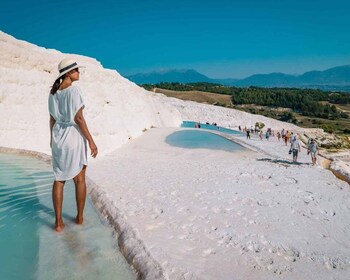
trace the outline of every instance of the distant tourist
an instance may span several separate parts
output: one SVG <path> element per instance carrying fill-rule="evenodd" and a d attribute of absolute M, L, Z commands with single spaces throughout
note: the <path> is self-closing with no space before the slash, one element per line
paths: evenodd
<path fill-rule="evenodd" d="M 86 167 L 88 163 L 87 158 L 87 140 L 90 148 L 92 157 L 96 157 L 98 153 L 97 147 L 89 131 L 83 115 L 83 110 L 85 107 L 81 94 L 81 89 L 71 84 L 79 79 L 79 66 L 75 60 L 69 59 L 64 59 L 58 64 L 59 75 L 53 85 L 48 99 L 50 118 L 50 144 L 52 151 L 52 161 L 54 176 L 55 177 L 53 185 L 52 196 L 55 215 L 55 230 L 59 232 L 63 230 L 64 224 L 62 217 L 63 191 L 66 180 L 74 179 L 77 208 L 76 224 L 83 224 L 83 214 L 86 198 L 86 186 L 85 177 Z"/>
<path fill-rule="evenodd" d="M 260 130 L 259 135 L 260 140 L 264 140 L 262 139 L 263 137 L 262 136 L 263 132 L 264 131 Z"/>
<path fill-rule="evenodd" d="M 246 135 L 247 139 L 250 139 L 250 130 L 248 129 L 246 129 Z"/>
<path fill-rule="evenodd" d="M 280 132 L 277 132 L 277 137 L 279 142 L 281 138 L 281 136 Z"/>
<path fill-rule="evenodd" d="M 240 131 L 242 130 L 240 124 L 238 128 L 239 128 L 239 132 Z"/>
<path fill-rule="evenodd" d="M 312 164 L 313 166 L 316 165 L 317 162 L 316 155 L 319 155 L 319 149 L 317 144 L 314 139 L 311 139 L 311 140 L 308 147 L 308 154 L 312 155 L 311 156 Z"/>
<path fill-rule="evenodd" d="M 291 143 L 290 150 L 292 152 L 293 158 L 293 162 L 297 162 L 298 155 L 298 151 L 299 153 L 301 149 L 299 141 L 295 135 L 295 140 Z"/>
<path fill-rule="evenodd" d="M 268 142 L 270 135 L 270 131 L 267 130 L 265 136 L 265 137 Z"/>
<path fill-rule="evenodd" d="M 284 139 L 286 147 L 287 145 L 287 143 L 289 142 L 290 134 L 290 133 L 287 129 Z"/>
<path fill-rule="evenodd" d="M 286 132 L 285 134 L 285 129 L 283 128 L 281 132 L 282 141 L 283 139 L 284 141 L 285 136 Z"/>
<path fill-rule="evenodd" d="M 290 143 L 291 143 L 296 139 L 294 134 L 295 133 L 291 132 L 290 137 Z"/>

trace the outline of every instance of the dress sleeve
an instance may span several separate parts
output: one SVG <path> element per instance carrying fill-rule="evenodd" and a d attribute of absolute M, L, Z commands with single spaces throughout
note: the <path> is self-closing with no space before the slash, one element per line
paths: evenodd
<path fill-rule="evenodd" d="M 72 114 L 73 120 L 74 120 L 76 113 L 83 107 L 84 109 L 84 101 L 83 101 L 81 89 L 79 87 L 75 87 L 75 89 L 72 94 L 72 110 L 73 116 Z"/>

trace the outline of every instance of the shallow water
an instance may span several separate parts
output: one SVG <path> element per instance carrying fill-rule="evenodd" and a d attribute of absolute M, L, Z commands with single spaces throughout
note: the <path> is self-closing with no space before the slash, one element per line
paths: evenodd
<path fill-rule="evenodd" d="M 194 130 L 190 129 L 184 129 L 186 130 L 177 131 L 173 133 L 166 137 L 165 142 L 172 146 L 191 149 L 207 149 L 222 150 L 230 152 L 243 151 L 247 149 L 238 144 L 223 137 L 216 134 L 204 131 L 198 129 Z"/>
<path fill-rule="evenodd" d="M 212 130 L 227 134 L 238 135 L 243 135 L 245 134 L 241 132 L 236 130 L 229 129 L 222 127 L 208 124 L 202 123 L 201 124 L 201 129 L 205 129 Z M 195 128 L 195 126 L 196 122 L 190 121 L 183 121 L 183 124 L 182 122 L 181 127 L 188 128 Z"/>
<path fill-rule="evenodd" d="M 19 155 L 0 154 L 0 262 L 1 266 L 0 273 L 0 279 L 85 279 L 136 279 L 135 275 L 121 254 L 112 230 L 99 216 L 89 199 L 87 199 L 84 216 L 84 225 L 80 226 L 73 223 L 76 212 L 74 186 L 73 182 L 67 182 L 64 193 L 63 216 L 66 226 L 63 233 L 56 233 L 53 228 L 54 218 L 51 196 L 51 188 L 53 180 L 53 174 L 49 165 L 32 157 Z"/>

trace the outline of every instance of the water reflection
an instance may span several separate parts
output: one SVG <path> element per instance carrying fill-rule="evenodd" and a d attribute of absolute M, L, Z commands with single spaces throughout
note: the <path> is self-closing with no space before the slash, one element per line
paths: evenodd
<path fill-rule="evenodd" d="M 53 179 L 51 167 L 47 164 L 29 157 L 0 154 L 0 260 L 1 266 L 0 279 L 128 279 L 135 279 L 135 275 L 119 252 L 119 248 L 110 228 L 106 226 L 106 222 L 102 221 L 88 199 L 86 204 L 84 225 L 76 225 L 75 220 L 76 211 L 74 183 L 67 181 L 64 191 L 63 216 L 66 226 L 63 233 L 55 233 L 54 228 L 54 214 L 51 197 L 51 191 Z"/>

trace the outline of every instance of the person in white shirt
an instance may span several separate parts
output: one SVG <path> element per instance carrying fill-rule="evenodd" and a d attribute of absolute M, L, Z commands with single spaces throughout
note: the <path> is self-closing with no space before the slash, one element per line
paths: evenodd
<path fill-rule="evenodd" d="M 298 151 L 299 153 L 301 149 L 299 141 L 297 138 L 296 134 L 294 137 L 294 141 L 292 141 L 290 149 L 292 151 L 293 157 L 293 162 L 297 162 L 298 155 Z"/>

